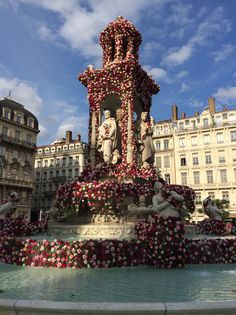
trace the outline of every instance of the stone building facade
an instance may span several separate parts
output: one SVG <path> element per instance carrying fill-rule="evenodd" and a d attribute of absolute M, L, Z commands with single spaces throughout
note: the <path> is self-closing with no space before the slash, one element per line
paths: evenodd
<path fill-rule="evenodd" d="M 160 168 L 163 177 L 169 182 L 173 184 L 178 184 L 187 185 L 193 188 L 196 193 L 196 203 L 200 206 L 204 198 L 210 196 L 214 199 L 223 199 L 229 201 L 229 209 L 231 217 L 236 217 L 236 110 L 228 110 L 224 108 L 220 111 L 216 111 L 214 97 L 209 97 L 207 108 L 201 113 L 196 112 L 193 117 L 187 117 L 183 112 L 179 118 L 177 105 L 172 105 L 172 119 L 156 122 L 153 139 L 155 144 L 155 165 Z M 193 216 L 194 221 L 200 219 L 204 216 L 196 212 Z"/>
<path fill-rule="evenodd" d="M 33 179 L 33 174 L 35 154 L 37 135 L 39 131 L 37 118 L 22 105 L 16 102 L 9 97 L 0 100 L 0 200 L 7 200 L 10 193 L 14 191 L 18 193 L 19 201 L 14 216 L 22 215 L 22 214 L 26 215 L 30 218 L 32 203 Z"/>
<path fill-rule="evenodd" d="M 41 146 L 37 147 L 37 152 L 35 160 L 34 179 L 34 197 L 33 210 L 38 211 L 41 209 L 47 210 L 51 208 L 57 189 L 64 183 L 74 180 L 80 176 L 87 162 L 87 144 L 81 141 L 80 135 L 78 135 L 76 139 L 72 139 L 72 131 L 66 131 L 66 137 L 56 141 L 49 145 Z"/>

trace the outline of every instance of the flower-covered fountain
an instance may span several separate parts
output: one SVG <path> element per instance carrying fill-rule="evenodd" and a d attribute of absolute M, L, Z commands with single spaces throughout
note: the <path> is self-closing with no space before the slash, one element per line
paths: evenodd
<path fill-rule="evenodd" d="M 151 206 L 155 182 L 162 182 L 162 196 L 166 201 L 165 206 L 170 207 L 179 217 L 179 211 L 183 204 L 189 204 L 188 210 L 193 210 L 193 192 L 189 187 L 174 186 L 166 186 L 153 164 L 154 160 L 154 148 L 152 137 L 154 120 L 149 115 L 151 107 L 152 95 L 158 93 L 160 88 L 146 72 L 139 63 L 138 50 L 142 40 L 141 35 L 130 22 L 119 16 L 116 20 L 110 23 L 100 35 L 100 43 L 103 49 L 103 68 L 95 70 L 93 66 L 89 65 L 86 71 L 79 76 L 79 81 L 88 88 L 89 114 L 89 157 L 90 165 L 76 182 L 65 184 L 58 192 L 58 206 L 62 214 L 66 211 L 85 212 L 90 216 L 91 222 L 110 223 L 119 224 L 136 220 L 159 210 Z"/>

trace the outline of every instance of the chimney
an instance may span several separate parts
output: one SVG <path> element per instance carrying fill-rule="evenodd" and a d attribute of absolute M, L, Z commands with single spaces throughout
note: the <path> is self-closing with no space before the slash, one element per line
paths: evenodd
<path fill-rule="evenodd" d="M 215 98 L 213 97 L 209 97 L 208 100 L 208 107 L 211 114 L 214 114 L 215 112 Z"/>
<path fill-rule="evenodd" d="M 186 118 L 186 113 L 184 112 L 181 113 L 181 118 L 184 119 L 182 118 Z"/>
<path fill-rule="evenodd" d="M 195 117 L 198 117 L 199 116 L 199 112 L 195 112 Z"/>
<path fill-rule="evenodd" d="M 173 121 L 178 120 L 178 109 L 177 105 L 173 105 L 172 108 L 172 119 Z"/>
<path fill-rule="evenodd" d="M 79 133 L 77 136 L 77 141 L 81 142 L 81 135 Z"/>
<path fill-rule="evenodd" d="M 66 142 L 67 144 L 71 142 L 72 142 L 72 131 L 66 131 Z"/>

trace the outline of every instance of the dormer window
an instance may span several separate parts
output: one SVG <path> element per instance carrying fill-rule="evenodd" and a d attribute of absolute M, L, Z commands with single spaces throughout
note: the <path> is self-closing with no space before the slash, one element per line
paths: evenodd
<path fill-rule="evenodd" d="M 28 118 L 28 126 L 32 128 L 34 127 L 34 120 L 32 118 Z"/>
<path fill-rule="evenodd" d="M 4 112 L 4 118 L 6 119 L 10 119 L 10 111 L 5 109 Z"/>

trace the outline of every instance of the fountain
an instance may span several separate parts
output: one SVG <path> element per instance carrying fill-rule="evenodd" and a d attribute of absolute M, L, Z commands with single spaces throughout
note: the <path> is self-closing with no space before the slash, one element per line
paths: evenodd
<path fill-rule="evenodd" d="M 185 240 L 182 218 L 185 212 L 194 210 L 194 191 L 187 186 L 173 185 L 166 185 L 153 165 L 153 156 L 154 150 L 152 141 L 153 121 L 149 114 L 151 107 L 151 97 L 159 92 L 160 88 L 142 68 L 138 60 L 138 49 L 141 42 L 141 35 L 131 23 L 120 16 L 101 33 L 100 42 L 103 49 L 103 68 L 95 70 L 91 64 L 78 79 L 88 88 L 89 112 L 89 157 L 90 165 L 79 180 L 62 186 L 58 191 L 56 205 L 58 218 L 62 219 L 67 212 L 73 212 L 80 225 L 53 224 L 50 229 L 76 232 L 87 239 L 78 241 L 44 240 L 2 238 L 0 246 L 0 260 L 12 264 L 17 264 L 24 267 L 3 265 L 3 276 L 2 296 L 6 300 L 0 300 L 0 313 L 7 314 L 90 314 L 185 314 L 234 314 L 236 310 L 236 301 L 225 302 L 224 299 L 234 299 L 234 291 L 232 279 L 235 275 L 235 267 L 225 267 L 187 266 L 186 269 L 160 270 L 156 268 L 182 268 L 185 264 L 232 263 L 236 261 L 236 246 L 234 240 L 200 240 Z M 46 286 L 41 287 L 40 281 L 30 291 L 28 279 L 35 276 L 38 281 L 44 274 Z M 60 268 L 71 267 L 63 271 L 59 269 L 48 269 L 43 273 L 40 268 L 24 268 L 27 266 L 55 267 Z M 209 295 L 217 273 L 222 281 L 215 286 L 216 294 Z M 217 295 L 217 288 L 222 291 L 224 281 L 228 281 L 225 295 Z M 7 273 L 13 275 L 13 281 L 7 277 Z M 16 286 L 21 289 L 16 292 L 11 288 Z M 127 268 L 103 268 L 131 266 Z M 133 239 L 135 226 L 136 239 Z M 127 281 L 131 283 L 131 287 L 127 286 Z M 24 301 L 28 297 L 33 300 Z M 184 294 L 177 297 L 183 290 Z M 183 287 L 177 286 L 183 282 Z"/>

